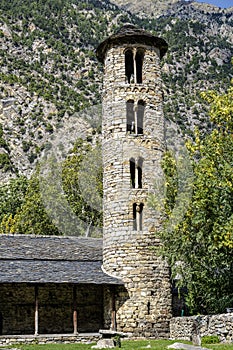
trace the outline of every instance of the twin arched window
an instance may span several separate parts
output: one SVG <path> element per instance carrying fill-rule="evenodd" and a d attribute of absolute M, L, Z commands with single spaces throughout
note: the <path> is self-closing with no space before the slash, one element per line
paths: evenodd
<path fill-rule="evenodd" d="M 137 104 L 135 104 L 134 100 L 128 100 L 126 104 L 127 127 L 127 132 L 131 133 L 132 134 L 143 134 L 144 110 L 145 112 L 145 103 L 143 100 L 139 100 Z"/>
<path fill-rule="evenodd" d="M 129 83 L 134 83 L 138 84 L 142 83 L 142 70 L 144 54 L 144 50 L 142 49 L 127 49 L 125 52 L 125 71 L 126 81 Z"/>

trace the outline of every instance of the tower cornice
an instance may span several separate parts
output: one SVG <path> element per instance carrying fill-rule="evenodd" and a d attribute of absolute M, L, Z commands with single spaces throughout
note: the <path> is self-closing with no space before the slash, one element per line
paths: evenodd
<path fill-rule="evenodd" d="M 156 47 L 160 50 L 160 58 L 162 58 L 165 54 L 167 52 L 168 46 L 167 42 L 163 39 L 153 35 L 145 30 L 137 28 L 137 27 L 131 24 L 126 24 L 119 29 L 116 33 L 109 37 L 101 43 L 99 45 L 96 51 L 96 55 L 99 61 L 103 63 L 106 55 L 107 50 L 113 45 L 121 44 L 138 44 L 136 45 L 143 44 L 150 45 Z"/>

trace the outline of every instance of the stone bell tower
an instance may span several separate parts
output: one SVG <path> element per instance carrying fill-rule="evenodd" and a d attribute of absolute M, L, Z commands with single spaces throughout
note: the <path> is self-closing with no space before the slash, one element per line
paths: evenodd
<path fill-rule="evenodd" d="M 161 218 L 148 206 L 148 196 L 154 192 L 154 183 L 162 174 L 160 163 L 165 146 L 164 133 L 163 97 L 161 87 L 160 58 L 167 52 L 167 44 L 164 40 L 134 26 L 128 23 L 116 33 L 101 43 L 97 49 L 97 58 L 104 64 L 103 113 L 102 131 L 103 135 L 103 161 L 104 175 L 103 179 L 104 193 L 104 244 L 103 267 L 108 274 L 122 279 L 126 290 L 125 301 L 120 303 L 117 298 L 122 298 L 122 293 L 116 293 L 116 316 L 117 330 L 133 332 L 134 335 L 169 337 L 169 320 L 171 316 L 171 293 L 169 273 L 169 268 L 155 252 L 160 242 L 156 236 L 156 231 L 160 226 Z"/>

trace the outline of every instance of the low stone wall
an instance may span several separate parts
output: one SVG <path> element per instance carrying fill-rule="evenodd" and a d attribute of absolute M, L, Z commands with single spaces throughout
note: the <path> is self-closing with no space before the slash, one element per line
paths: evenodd
<path fill-rule="evenodd" d="M 0 336 L 0 346 L 5 346 L 17 344 L 38 344 L 59 343 L 96 343 L 102 337 L 100 334 L 96 333 L 97 334 L 89 334 L 67 335 L 37 335 L 39 336 L 29 335 L 21 336 L 19 335 L 15 336 L 11 335 L 7 336 Z"/>
<path fill-rule="evenodd" d="M 233 313 L 225 313 L 227 314 L 211 315 L 205 315 L 207 316 L 202 315 L 186 317 L 173 317 L 170 322 L 170 335 L 171 339 L 191 340 L 192 335 L 196 324 L 201 338 L 202 337 L 208 335 L 218 335 L 221 342 L 233 342 Z"/>

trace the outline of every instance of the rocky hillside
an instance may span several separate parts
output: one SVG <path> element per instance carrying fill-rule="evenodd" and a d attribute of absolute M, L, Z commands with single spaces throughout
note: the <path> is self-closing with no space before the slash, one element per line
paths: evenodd
<path fill-rule="evenodd" d="M 160 16 L 167 12 L 174 10 L 174 5 L 180 6 L 185 5 L 191 5 L 195 7 L 200 9 L 200 11 L 209 13 L 223 12 L 227 10 L 223 10 L 213 5 L 205 3 L 200 3 L 193 0 L 159 0 L 161 1 L 153 0 L 145 0 L 140 2 L 137 0 L 113 0 L 112 2 L 121 8 L 129 11 L 135 14 L 140 17 L 151 18 Z"/>
<path fill-rule="evenodd" d="M 77 135 L 83 135 L 91 140 L 100 130 L 99 119 L 90 107 L 101 102 L 102 67 L 95 58 L 95 49 L 100 41 L 112 33 L 124 23 L 131 22 L 164 38 L 169 43 L 169 50 L 162 62 L 162 67 L 164 82 L 165 108 L 166 117 L 174 121 L 180 126 L 181 132 L 191 135 L 196 124 L 204 131 L 207 127 L 207 108 L 200 99 L 199 91 L 214 88 L 224 91 L 228 85 L 232 74 L 230 61 L 233 54 L 232 46 L 233 40 L 233 13 L 232 9 L 222 10 L 189 1 L 160 1 L 161 13 L 154 13 L 156 1 L 147 1 L 151 8 L 151 12 L 142 16 L 140 8 L 134 7 L 136 2 L 128 2 L 130 6 L 119 7 L 123 2 L 117 1 L 113 4 L 106 0 L 39 0 L 35 1 L 1 0 L 0 5 L 0 160 L 1 181 L 5 181 L 11 176 L 22 173 L 29 176 L 43 153 L 53 147 L 53 142 L 64 128 L 72 127 L 75 113 L 76 119 Z M 66 137 L 62 140 L 66 144 Z"/>
<path fill-rule="evenodd" d="M 173 7 L 173 5 L 179 2 L 179 0 L 167 0 L 169 1 L 164 0 L 160 1 L 154 0 L 146 0 L 142 1 L 134 0 L 127 1 L 123 0 L 113 0 L 112 2 L 121 8 L 135 14 L 140 17 L 156 17 L 161 15 L 165 12 Z"/>

